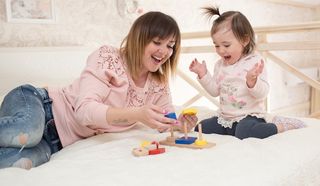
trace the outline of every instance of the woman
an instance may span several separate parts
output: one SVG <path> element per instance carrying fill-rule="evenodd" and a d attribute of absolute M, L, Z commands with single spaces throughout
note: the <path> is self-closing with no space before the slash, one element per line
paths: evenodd
<path fill-rule="evenodd" d="M 179 123 L 174 119 L 165 117 L 166 113 L 174 111 L 171 100 L 170 90 L 168 86 L 169 75 L 175 73 L 179 56 L 181 39 L 179 27 L 173 18 L 160 12 L 148 12 L 137 19 L 133 24 L 127 36 L 122 43 L 120 50 L 110 46 L 102 46 L 88 57 L 86 66 L 79 78 L 70 85 L 62 88 L 36 88 L 30 85 L 24 85 L 16 88 L 6 95 L 0 109 L 0 167 L 19 167 L 27 169 L 38 166 L 48 161 L 51 155 L 64 147 L 77 141 L 100 133 L 125 131 L 131 128 L 138 122 L 160 131 L 166 130 L 173 124 Z M 178 120 L 186 119 L 191 127 L 198 119 L 194 116 L 180 116 Z"/>

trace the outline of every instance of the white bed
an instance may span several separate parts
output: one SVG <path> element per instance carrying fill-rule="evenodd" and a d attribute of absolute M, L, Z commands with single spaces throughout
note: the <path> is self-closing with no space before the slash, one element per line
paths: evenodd
<path fill-rule="evenodd" d="M 132 156 L 132 148 L 139 147 L 142 141 L 159 141 L 167 137 L 169 133 L 159 133 L 140 125 L 129 131 L 121 133 L 112 133 L 99 135 L 76 143 L 63 149 L 54 155 L 50 162 L 30 170 L 25 170 L 17 168 L 0 169 L 0 185 L 10 185 L 14 186 L 23 185 L 37 186 L 44 185 L 76 185 L 152 185 L 172 185 L 176 186 L 183 185 L 266 185 L 270 186 L 287 185 L 304 185 L 313 186 L 320 185 L 320 120 L 305 118 L 308 127 L 302 129 L 294 130 L 272 136 L 266 139 L 256 139 L 252 138 L 241 140 L 234 137 L 212 134 L 203 136 L 207 141 L 214 142 L 217 146 L 207 149 L 191 149 L 166 146 L 160 146 L 166 148 L 166 152 L 162 154 L 139 157 Z M 189 135 L 196 135 L 195 132 Z"/>
<path fill-rule="evenodd" d="M 280 134 L 262 140 L 252 138 L 241 140 L 231 136 L 211 135 L 204 135 L 205 140 L 216 143 L 215 147 L 198 150 L 165 146 L 166 153 L 152 156 L 136 157 L 131 154 L 132 148 L 139 147 L 142 141 L 158 141 L 166 138 L 169 133 L 160 133 L 140 125 L 127 132 L 120 133 L 104 134 L 81 141 L 69 146 L 54 154 L 50 162 L 27 171 L 22 169 L 14 168 L 0 169 L 0 186 L 43 186 L 58 185 L 65 186 L 76 185 L 92 186 L 103 185 L 150 185 L 154 186 L 161 185 L 187 186 L 192 185 L 255 185 L 264 186 L 302 185 L 315 186 L 320 185 L 320 120 L 306 118 L 302 118 L 309 127 Z M 54 85 L 66 84 L 79 74 L 83 67 L 87 56 L 91 49 L 72 48 L 44 49 L 40 48 L 26 49 L 18 49 L 0 49 L 1 66 L 0 71 L 0 99 L 10 89 L 22 83 L 30 83 L 40 86 L 49 84 Z M 213 111 L 200 107 L 198 115 L 200 119 L 210 115 Z M 16 66 L 21 66 L 17 72 Z"/>

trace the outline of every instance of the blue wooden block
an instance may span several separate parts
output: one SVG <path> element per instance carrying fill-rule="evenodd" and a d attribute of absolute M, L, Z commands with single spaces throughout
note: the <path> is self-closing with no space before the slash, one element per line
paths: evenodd
<path fill-rule="evenodd" d="M 175 140 L 176 145 L 177 144 L 190 144 L 194 143 L 197 138 L 198 137 L 187 137 L 187 140 L 185 137 L 181 137 Z"/>
<path fill-rule="evenodd" d="M 165 117 L 173 119 L 177 119 L 175 112 L 173 112 L 166 114 Z"/>

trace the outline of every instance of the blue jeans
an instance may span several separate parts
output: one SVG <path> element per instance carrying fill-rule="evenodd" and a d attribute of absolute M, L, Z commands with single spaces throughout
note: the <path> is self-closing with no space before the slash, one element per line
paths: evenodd
<path fill-rule="evenodd" d="M 22 85 L 9 92 L 5 97 L 0 108 L 0 168 L 11 167 L 19 167 L 29 169 L 29 168 L 38 166 L 48 161 L 52 154 L 62 149 L 58 134 L 56 130 L 53 118 L 51 101 L 46 90 L 41 88 L 36 88 L 30 85 Z"/>
<path fill-rule="evenodd" d="M 254 117 L 256 116 L 248 116 L 238 122 L 233 123 L 232 128 L 226 128 L 219 124 L 217 120 L 219 118 L 215 117 L 209 118 L 201 121 L 202 127 L 202 132 L 208 134 L 213 133 L 225 135 L 231 135 L 236 137 L 240 139 L 243 139 L 251 137 L 262 139 L 278 133 L 277 128 L 275 124 L 271 123 L 266 123 L 265 119 Z M 198 125 L 195 129 L 195 131 L 198 131 Z"/>

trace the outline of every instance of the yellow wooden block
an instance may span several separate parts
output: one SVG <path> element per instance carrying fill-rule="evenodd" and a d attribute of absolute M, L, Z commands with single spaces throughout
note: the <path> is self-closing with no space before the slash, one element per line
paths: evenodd
<path fill-rule="evenodd" d="M 196 115 L 197 113 L 197 109 L 193 108 L 190 108 L 182 110 L 182 114 L 185 115 Z"/>
<path fill-rule="evenodd" d="M 151 144 L 149 141 L 144 141 L 142 142 L 141 143 L 141 147 L 144 148 L 145 148 Z"/>
<path fill-rule="evenodd" d="M 204 146 L 208 144 L 209 143 L 205 140 L 198 140 L 198 138 L 195 142 L 195 145 L 200 146 Z"/>

